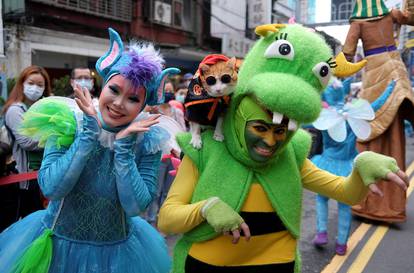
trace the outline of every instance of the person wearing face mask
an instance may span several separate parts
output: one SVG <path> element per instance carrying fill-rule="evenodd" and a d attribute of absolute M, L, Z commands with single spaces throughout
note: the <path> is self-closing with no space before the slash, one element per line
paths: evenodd
<path fill-rule="evenodd" d="M 43 150 L 38 147 L 38 142 L 31 139 L 21 134 L 18 129 L 22 122 L 23 114 L 27 111 L 30 106 L 41 98 L 49 96 L 51 92 L 50 80 L 47 71 L 41 67 L 35 66 L 29 66 L 21 72 L 16 83 L 5 104 L 3 109 L 3 113 L 6 127 L 13 140 L 12 154 L 16 164 L 16 168 L 19 173 L 24 173 L 33 170 L 39 169 Z M 0 187 L 3 198 L 1 198 L 3 205 L 0 205 L 0 230 L 2 230 L 20 218 L 25 216 L 32 212 L 43 208 L 42 204 L 40 191 L 36 181 L 26 181 L 17 185 L 13 184 Z"/>
<path fill-rule="evenodd" d="M 187 86 L 183 83 L 181 83 L 180 85 L 179 83 L 177 90 L 175 92 L 175 99 L 183 104 L 184 104 L 186 95 L 187 95 L 188 91 L 188 90 Z"/>
<path fill-rule="evenodd" d="M 13 225 L 0 235 L 0 272 L 83 273 L 89 272 L 136 273 L 168 273 L 170 269 L 170 260 L 165 242 L 155 229 L 138 216 L 145 211 L 157 192 L 157 175 L 162 151 L 169 135 L 164 129 L 157 125 L 160 115 L 150 115 L 141 112 L 147 104 L 152 106 L 162 103 L 164 98 L 163 90 L 166 77 L 170 74 L 180 72 L 175 68 L 164 68 L 164 59 L 151 43 L 131 43 L 125 51 L 120 35 L 110 28 L 110 50 L 96 62 L 97 72 L 102 76 L 104 84 L 97 107 L 93 106 L 91 95 L 86 88 L 75 87 L 75 100 L 61 97 L 45 98 L 37 103 L 26 113 L 21 130 L 24 134 L 40 140 L 38 144 L 45 147 L 43 162 L 38 174 L 40 187 L 50 202 L 46 209 L 32 214 Z"/>
<path fill-rule="evenodd" d="M 79 68 L 74 68 L 71 73 L 71 78 L 70 83 L 74 91 L 77 85 L 81 87 L 82 88 L 86 88 L 89 92 L 93 93 L 94 83 L 90 68 L 77 67 Z M 74 94 L 73 93 L 70 97 L 74 98 Z"/>

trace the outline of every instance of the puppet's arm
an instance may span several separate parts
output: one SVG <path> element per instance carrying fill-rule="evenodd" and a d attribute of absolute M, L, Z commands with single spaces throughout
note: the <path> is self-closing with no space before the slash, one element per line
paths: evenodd
<path fill-rule="evenodd" d="M 45 197 L 51 200 L 58 200 L 66 196 L 72 189 L 77 182 L 89 158 L 90 153 L 96 145 L 100 130 L 97 120 L 94 117 L 85 115 L 83 125 L 83 130 L 76 138 L 69 148 L 57 148 L 56 137 L 50 137 L 47 141 L 42 165 L 39 171 L 38 178 L 40 187 Z"/>
<path fill-rule="evenodd" d="M 402 11 L 398 9 L 392 9 L 391 11 L 391 15 L 393 19 L 393 21 L 401 25 L 414 25 L 414 14 L 410 12 L 406 11 Z"/>
<path fill-rule="evenodd" d="M 134 152 L 134 148 L 136 145 L 136 135 L 130 135 L 130 136 L 116 140 L 114 144 L 115 155 L 114 159 L 116 182 L 118 194 L 122 206 L 128 216 L 136 216 L 141 212 L 146 209 L 153 199 L 156 193 L 158 180 L 157 180 L 161 154 L 161 152 L 144 154 L 139 158 L 136 159 Z"/>
<path fill-rule="evenodd" d="M 357 23 L 351 23 L 350 28 L 347 35 L 346 40 L 343 47 L 343 50 L 342 50 L 348 61 L 352 61 L 354 56 L 356 52 L 358 41 L 360 37 L 360 25 Z"/>

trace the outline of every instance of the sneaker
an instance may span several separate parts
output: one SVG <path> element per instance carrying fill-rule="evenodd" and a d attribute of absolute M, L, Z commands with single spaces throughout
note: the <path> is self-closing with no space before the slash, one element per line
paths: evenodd
<path fill-rule="evenodd" d="M 327 244 L 328 242 L 328 236 L 326 231 L 324 232 L 318 232 L 315 237 L 313 241 L 313 244 L 316 246 L 322 246 Z"/>
<path fill-rule="evenodd" d="M 343 256 L 345 255 L 347 250 L 347 246 L 346 244 L 342 244 L 336 243 L 336 245 L 335 250 L 337 255 Z"/>

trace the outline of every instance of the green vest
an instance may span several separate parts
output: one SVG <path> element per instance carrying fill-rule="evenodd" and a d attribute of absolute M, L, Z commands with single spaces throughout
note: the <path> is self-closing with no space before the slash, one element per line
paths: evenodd
<path fill-rule="evenodd" d="M 192 197 L 191 204 L 215 196 L 216 196 L 233 208 L 238 213 L 242 207 L 249 192 L 253 178 L 259 182 L 267 194 L 272 205 L 285 226 L 294 237 L 298 238 L 300 234 L 300 228 L 302 193 L 300 170 L 309 150 L 311 142 L 310 136 L 302 130 L 298 131 L 280 154 L 274 164 L 262 168 L 252 169 L 247 167 L 232 157 L 223 142 L 214 141 L 212 130 L 202 133 L 203 147 L 199 150 L 194 149 L 190 143 L 191 135 L 187 133 L 178 136 L 177 140 L 183 151 L 194 163 L 199 171 L 199 179 Z M 192 243 L 205 241 L 219 236 L 208 223 L 204 222 L 184 235 L 177 244 L 174 251 L 174 273 L 184 273 L 185 261 Z M 296 263 L 299 271 L 300 261 L 299 256 L 297 255 Z"/>

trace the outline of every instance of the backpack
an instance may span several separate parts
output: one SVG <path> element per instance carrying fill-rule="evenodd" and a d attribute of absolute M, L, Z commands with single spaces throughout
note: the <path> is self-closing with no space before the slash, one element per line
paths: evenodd
<path fill-rule="evenodd" d="M 14 141 L 15 139 L 13 133 L 7 125 L 5 119 L 5 115 L 0 117 L 0 176 L 8 175 L 14 173 L 18 173 L 15 167 L 16 163 L 12 155 Z M 25 111 L 26 111 L 24 107 L 18 106 Z"/>
<path fill-rule="evenodd" d="M 13 144 L 13 138 L 6 126 L 3 118 L 1 118 L 0 125 L 0 143 L 7 145 L 11 147 Z"/>
<path fill-rule="evenodd" d="M 11 173 L 11 172 L 15 173 L 15 163 L 13 159 L 12 160 L 13 137 L 9 130 L 7 128 L 4 121 L 4 118 L 1 118 L 0 123 L 0 176 L 7 175 Z"/>

